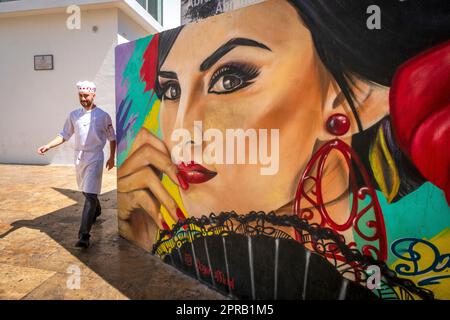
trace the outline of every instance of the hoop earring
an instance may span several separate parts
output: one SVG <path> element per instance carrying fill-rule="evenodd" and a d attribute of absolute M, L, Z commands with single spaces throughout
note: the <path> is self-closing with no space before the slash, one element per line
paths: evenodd
<path fill-rule="evenodd" d="M 298 184 L 294 202 L 293 212 L 300 218 L 312 222 L 318 213 L 319 222 L 320 226 L 328 228 L 338 236 L 343 237 L 341 233 L 352 230 L 367 243 L 362 246 L 362 253 L 385 262 L 387 258 L 387 242 L 386 231 L 382 212 L 375 189 L 364 166 L 357 153 L 347 144 L 337 137 L 346 134 L 350 128 L 349 118 L 343 114 L 332 114 L 325 123 L 328 132 L 336 137 L 326 143 L 314 153 L 306 166 Z M 321 183 L 328 156 L 332 151 L 341 153 L 349 172 L 349 185 L 351 204 L 350 212 L 347 220 L 343 223 L 335 221 L 329 213 L 324 202 L 323 190 L 325 186 Z M 302 243 L 311 243 L 315 247 L 324 245 L 307 238 L 296 232 L 296 240 Z M 344 256 L 338 253 L 335 257 L 339 260 L 344 261 Z M 362 180 L 362 186 L 358 185 L 357 179 L 358 173 Z M 356 248 L 356 242 L 350 242 L 347 246 Z"/>

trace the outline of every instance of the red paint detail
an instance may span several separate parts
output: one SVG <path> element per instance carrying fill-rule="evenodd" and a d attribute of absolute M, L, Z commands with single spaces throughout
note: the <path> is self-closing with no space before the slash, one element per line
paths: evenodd
<path fill-rule="evenodd" d="M 370 243 L 362 247 L 363 254 L 368 255 L 372 255 L 377 259 L 384 261 L 387 259 L 387 241 L 384 220 L 379 202 L 374 188 L 371 183 L 369 176 L 357 154 L 353 149 L 341 140 L 334 139 L 322 146 L 312 157 L 308 163 L 299 182 L 295 198 L 294 207 L 294 213 L 300 218 L 308 220 L 313 220 L 318 212 L 321 226 L 329 228 L 339 234 L 349 230 L 355 231 L 361 238 Z M 332 219 L 324 203 L 322 191 L 322 177 L 327 158 L 331 151 L 337 151 L 341 153 L 344 158 L 349 169 L 350 185 L 350 191 L 352 195 L 351 209 L 347 221 L 341 224 Z M 374 231 L 371 234 L 363 233 L 360 228 L 360 221 L 363 216 L 372 211 L 375 220 L 370 220 L 367 226 Z M 355 164 L 363 179 L 365 186 L 358 189 L 356 178 L 356 172 L 352 164 L 352 160 Z M 304 187 L 310 180 L 313 184 L 315 192 L 312 197 L 306 193 L 312 186 Z M 344 256 L 337 252 L 334 257 L 341 261 L 345 261 Z M 365 200 L 368 196 L 369 203 L 361 208 L 360 200 Z M 301 242 L 304 242 L 301 235 L 296 232 L 296 239 Z M 313 248 L 316 244 L 312 242 Z M 317 211 L 315 211 L 308 208 L 313 208 Z"/>
<path fill-rule="evenodd" d="M 189 188 L 189 184 L 185 181 L 181 174 L 177 173 L 179 174 L 176 175 L 180 186 L 183 190 L 187 190 Z"/>
<path fill-rule="evenodd" d="M 349 131 L 350 127 L 350 123 L 349 119 L 346 115 L 338 113 L 332 115 L 327 119 L 326 126 L 328 132 L 336 136 L 341 136 L 345 134 Z"/>
<path fill-rule="evenodd" d="M 193 260 L 191 255 L 187 253 L 186 252 L 184 256 L 185 264 L 188 266 L 192 266 Z"/>
<path fill-rule="evenodd" d="M 179 173 L 183 180 L 190 184 L 198 184 L 203 183 L 210 180 L 215 177 L 218 173 L 211 171 L 196 163 L 192 162 L 190 164 L 186 164 L 182 162 L 178 166 Z"/>
<path fill-rule="evenodd" d="M 212 270 L 206 265 L 202 263 L 200 259 L 197 258 L 196 262 L 197 266 L 198 269 L 201 275 L 206 276 L 210 276 L 212 272 Z"/>
<path fill-rule="evenodd" d="M 164 229 L 168 231 L 170 231 L 170 229 L 166 222 L 163 220 L 161 220 L 161 223 Z"/>
<path fill-rule="evenodd" d="M 181 209 L 179 208 L 177 208 L 176 211 L 177 217 L 182 221 L 184 221 L 186 218 L 183 213 Z"/>
<path fill-rule="evenodd" d="M 235 289 L 235 283 L 234 278 L 227 278 L 226 274 L 222 271 L 220 270 L 216 270 L 214 273 L 214 278 L 216 283 L 219 284 L 227 286 L 229 286 L 230 289 L 233 290 Z"/>
<path fill-rule="evenodd" d="M 450 40 L 409 60 L 399 68 L 392 82 L 390 93 L 390 111 L 393 128 L 400 146 L 410 158 L 422 175 L 445 192 L 448 204 L 450 204 L 450 78 Z"/>
<path fill-rule="evenodd" d="M 143 62 L 142 66 L 140 70 L 140 74 L 141 80 L 145 82 L 145 88 L 144 92 L 150 91 L 155 87 L 156 75 L 157 71 L 158 53 L 158 49 L 159 35 L 155 34 L 151 40 L 143 55 Z"/>

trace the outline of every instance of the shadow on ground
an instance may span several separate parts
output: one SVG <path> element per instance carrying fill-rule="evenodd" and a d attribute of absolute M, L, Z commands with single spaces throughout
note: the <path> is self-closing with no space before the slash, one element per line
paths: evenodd
<path fill-rule="evenodd" d="M 116 200 L 116 189 L 99 196 L 102 209 L 102 214 L 92 228 L 91 248 L 85 250 L 81 250 L 74 247 L 77 237 L 84 202 L 84 198 L 81 192 L 68 189 L 52 188 L 55 190 L 77 202 L 77 203 L 31 220 L 18 220 L 10 223 L 11 228 L 0 235 L 1 240 L 22 228 L 35 229 L 46 234 L 64 249 L 59 248 L 51 255 L 44 253 L 49 251 L 47 243 L 39 243 L 39 237 L 26 241 L 38 241 L 30 247 L 32 259 L 39 260 L 52 265 L 52 269 L 62 274 L 74 260 L 82 263 L 82 276 L 85 271 L 89 277 L 95 273 L 129 299 L 223 299 L 223 296 L 175 269 L 165 264 L 158 258 L 135 246 L 119 236 L 117 231 Z M 46 292 L 42 292 L 38 295 L 29 295 L 24 298 L 52 298 L 52 289 L 48 288 Z M 59 290 L 66 285 L 63 277 L 64 283 L 58 283 Z M 5 254 L 14 255 L 14 249 Z M 95 286 L 92 290 L 96 290 Z"/>

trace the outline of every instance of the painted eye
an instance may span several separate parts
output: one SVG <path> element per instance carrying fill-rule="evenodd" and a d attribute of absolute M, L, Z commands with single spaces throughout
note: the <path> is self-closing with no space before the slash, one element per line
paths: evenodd
<path fill-rule="evenodd" d="M 259 69 L 251 65 L 240 63 L 231 63 L 220 68 L 215 72 L 211 78 L 208 93 L 220 94 L 224 94 L 231 93 L 235 91 L 239 90 L 251 84 L 255 78 L 259 75 Z"/>
<path fill-rule="evenodd" d="M 168 82 L 163 86 L 164 90 L 163 98 L 169 100 L 178 100 L 181 94 L 181 89 L 178 83 L 176 82 Z"/>
<path fill-rule="evenodd" d="M 235 75 L 224 75 L 219 78 L 214 85 L 210 90 L 212 92 L 223 93 L 229 91 L 231 91 L 237 88 L 243 84 L 243 80 L 239 77 Z"/>

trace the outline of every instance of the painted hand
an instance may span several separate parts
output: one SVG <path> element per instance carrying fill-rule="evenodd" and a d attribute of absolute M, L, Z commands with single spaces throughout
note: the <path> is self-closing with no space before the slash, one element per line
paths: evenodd
<path fill-rule="evenodd" d="M 173 182 L 179 185 L 177 174 L 178 173 L 176 165 L 172 163 L 169 152 L 163 142 L 153 135 L 147 129 L 143 128 L 138 133 L 132 145 L 128 156 L 118 170 L 118 209 L 119 219 L 126 220 L 128 219 L 132 210 L 138 208 L 144 209 L 154 221 L 160 229 L 167 229 L 168 227 L 162 216 L 160 209 L 161 204 L 165 207 L 175 221 L 183 215 L 176 202 L 168 192 L 163 185 L 160 178 L 163 173 L 167 175 Z"/>

